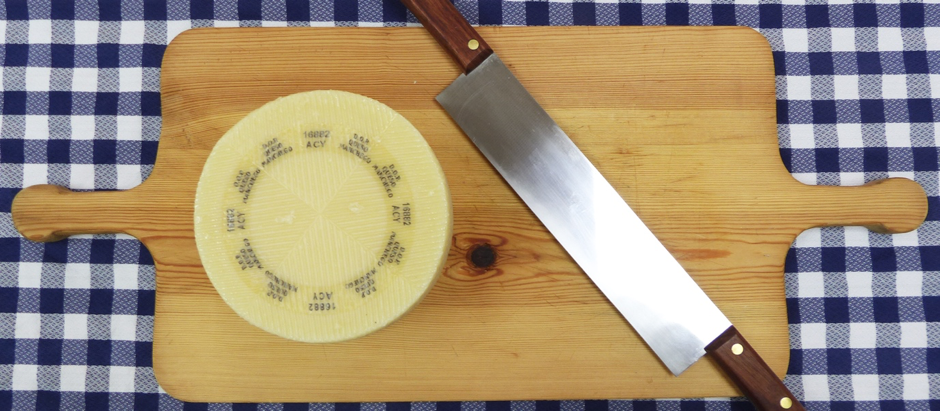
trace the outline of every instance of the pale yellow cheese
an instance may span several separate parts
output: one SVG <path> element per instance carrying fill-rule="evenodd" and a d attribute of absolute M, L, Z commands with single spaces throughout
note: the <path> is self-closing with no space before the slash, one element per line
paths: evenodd
<path fill-rule="evenodd" d="M 280 98 L 250 113 L 220 139 L 207 159 L 197 188 L 194 219 L 197 248 L 207 275 L 226 303 L 247 322 L 282 337 L 307 342 L 335 342 L 359 337 L 390 324 L 419 302 L 442 271 L 450 245 L 452 228 L 451 199 L 445 176 L 430 147 L 406 119 L 384 104 L 363 96 L 339 91 L 313 91 Z"/>

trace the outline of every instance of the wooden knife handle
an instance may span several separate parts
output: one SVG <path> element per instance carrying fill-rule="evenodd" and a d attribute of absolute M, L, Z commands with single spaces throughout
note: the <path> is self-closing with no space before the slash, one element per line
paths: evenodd
<path fill-rule="evenodd" d="M 713 358 L 738 387 L 754 404 L 758 410 L 779 410 L 801 411 L 805 410 L 798 400 L 794 397 L 783 383 L 737 330 L 733 325 L 705 348 L 707 353 Z"/>
<path fill-rule="evenodd" d="M 403 4 L 411 11 L 432 35 L 447 51 L 466 73 L 470 72 L 494 52 L 489 46 L 460 13 L 449 0 L 402 0 Z"/>

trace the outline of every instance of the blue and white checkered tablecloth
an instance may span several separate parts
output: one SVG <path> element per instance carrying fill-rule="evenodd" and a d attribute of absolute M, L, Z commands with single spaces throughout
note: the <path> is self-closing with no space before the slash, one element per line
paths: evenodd
<path fill-rule="evenodd" d="M 136 239 L 119 235 L 76 236 L 60 242 L 40 244 L 21 239 L 11 223 L 10 204 L 20 188 L 48 182 L 76 189 L 128 189 L 142 182 L 153 168 L 160 129 L 160 62 L 167 43 L 184 29 L 207 26 L 398 26 L 416 22 L 396 0 L 259 1 L 25 1 L 0 0 L 0 99 L 0 409 L 406 410 L 511 409 L 667 410 L 751 408 L 743 399 L 444 402 L 333 404 L 196 404 L 179 402 L 159 389 L 151 365 L 155 272 L 151 257 Z M 539 1 L 457 0 L 458 7 L 474 25 L 740 25 L 753 27 L 767 38 L 773 50 L 777 84 L 778 126 L 783 162 L 800 182 L 823 185 L 856 185 L 888 177 L 907 177 L 921 184 L 929 195 L 928 221 L 912 234 L 880 235 L 858 227 L 814 229 L 800 235 L 787 257 L 785 277 L 792 357 L 785 383 L 809 409 L 939 409 L 939 35 L 939 2 L 849 2 L 691 1 Z"/>

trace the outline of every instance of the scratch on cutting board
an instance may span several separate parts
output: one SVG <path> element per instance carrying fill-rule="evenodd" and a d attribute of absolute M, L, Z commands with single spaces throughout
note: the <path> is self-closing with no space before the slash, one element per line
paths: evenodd
<path fill-rule="evenodd" d="M 193 144 L 193 140 L 190 133 L 185 126 L 184 128 L 183 126 L 182 130 L 188 146 L 192 146 Z"/>

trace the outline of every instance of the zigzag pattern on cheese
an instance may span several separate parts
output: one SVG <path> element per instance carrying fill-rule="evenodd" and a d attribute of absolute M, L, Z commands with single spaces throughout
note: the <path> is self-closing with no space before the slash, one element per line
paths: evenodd
<path fill-rule="evenodd" d="M 197 187 L 194 222 L 197 246 L 205 271 L 225 302 L 247 322 L 282 337 L 307 342 L 336 342 L 359 337 L 390 324 L 419 302 L 441 273 L 450 246 L 452 226 L 451 198 L 445 176 L 432 151 L 418 131 L 406 119 L 387 106 L 366 97 L 339 91 L 313 91 L 279 98 L 250 113 L 220 139 L 207 159 Z"/>

